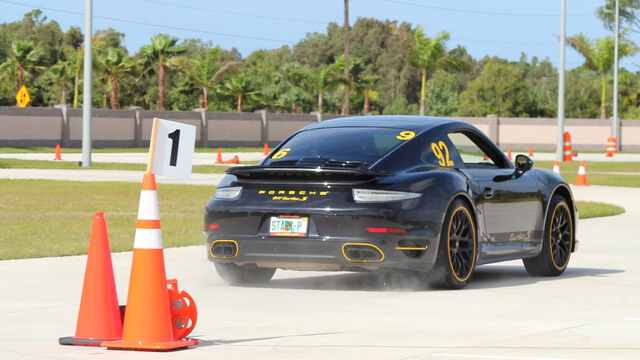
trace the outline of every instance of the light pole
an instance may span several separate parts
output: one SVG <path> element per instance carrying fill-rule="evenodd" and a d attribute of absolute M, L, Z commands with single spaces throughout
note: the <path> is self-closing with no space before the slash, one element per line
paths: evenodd
<path fill-rule="evenodd" d="M 84 66 L 83 93 L 83 109 L 82 132 L 82 167 L 87 167 L 91 166 L 91 116 L 92 94 L 92 0 L 85 0 L 85 18 L 84 41 Z"/>
<path fill-rule="evenodd" d="M 619 0 L 616 0 L 615 25 L 615 38 L 614 71 L 614 78 L 613 101 L 613 111 L 612 128 L 612 132 L 611 136 L 616 137 L 616 151 L 620 150 L 619 122 L 618 113 L 618 78 L 619 56 L 618 54 L 619 50 Z"/>
<path fill-rule="evenodd" d="M 564 118 L 565 86 L 565 41 L 566 35 L 565 30 L 566 8 L 566 0 L 561 0 L 561 22 L 560 45 L 559 79 L 558 86 L 558 129 L 557 142 L 556 161 L 563 161 L 564 135 Z"/>

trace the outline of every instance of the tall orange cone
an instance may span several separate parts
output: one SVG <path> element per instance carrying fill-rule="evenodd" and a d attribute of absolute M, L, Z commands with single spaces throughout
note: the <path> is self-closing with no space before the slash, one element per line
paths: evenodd
<path fill-rule="evenodd" d="M 61 160 L 61 148 L 60 144 L 57 144 L 55 150 L 55 155 L 54 160 Z"/>
<path fill-rule="evenodd" d="M 616 152 L 616 138 L 614 137 L 608 137 L 606 151 L 606 157 L 612 157 Z"/>
<path fill-rule="evenodd" d="M 165 269 L 155 176 L 149 171 L 144 176 L 140 198 L 139 210 L 134 243 L 132 266 L 127 303 L 124 321 L 122 340 L 118 341 L 104 342 L 101 346 L 116 349 L 151 350 L 165 351 L 195 345 L 199 342 L 193 339 L 179 338 L 174 337 Z"/>
<path fill-rule="evenodd" d="M 579 167 L 576 183 L 572 185 L 581 186 L 588 186 L 589 184 L 587 183 L 586 174 L 585 162 L 581 160 Z"/>
<path fill-rule="evenodd" d="M 87 262 L 78 317 L 75 335 L 71 337 L 63 337 L 59 339 L 59 344 L 66 345 L 100 346 L 103 341 L 120 339 L 122 335 L 122 325 L 116 290 L 110 250 L 104 212 L 95 212 L 88 251 Z"/>
<path fill-rule="evenodd" d="M 569 132 L 565 132 L 564 135 L 564 156 L 563 161 L 566 162 L 572 162 L 572 157 L 573 155 L 571 141 L 571 137 Z"/>
<path fill-rule="evenodd" d="M 533 157 L 533 148 L 531 145 L 529 148 L 529 157 Z"/>
<path fill-rule="evenodd" d="M 508 159 L 511 160 L 512 160 L 512 154 L 510 146 L 508 149 Z"/>
<path fill-rule="evenodd" d="M 560 168 L 559 166 L 560 164 L 558 160 L 555 160 L 553 166 L 553 172 L 558 173 L 556 174 L 560 174 Z"/>
<path fill-rule="evenodd" d="M 264 147 L 263 153 L 266 157 L 269 153 L 269 147 L 267 143 L 266 144 L 265 142 Z"/>
<path fill-rule="evenodd" d="M 215 163 L 216 164 L 223 164 L 221 150 L 221 148 L 218 148 L 217 153 L 217 159 Z"/>

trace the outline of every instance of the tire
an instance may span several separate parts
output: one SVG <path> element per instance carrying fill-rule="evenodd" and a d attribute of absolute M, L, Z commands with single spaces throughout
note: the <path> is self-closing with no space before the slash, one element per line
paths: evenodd
<path fill-rule="evenodd" d="M 475 222 L 468 205 L 464 201 L 457 199 L 451 203 L 447 211 L 442 227 L 438 252 L 435 265 L 430 275 L 432 286 L 453 289 L 460 289 L 466 286 L 472 277 L 475 268 L 478 250 L 477 247 L 477 239 Z"/>
<path fill-rule="evenodd" d="M 244 268 L 231 263 L 214 263 L 216 270 L 220 277 L 226 282 L 231 285 L 240 285 L 251 284 L 253 285 L 264 284 L 271 280 L 276 270 L 275 268 Z"/>
<path fill-rule="evenodd" d="M 523 259 L 524 267 L 530 275 L 539 276 L 557 276 L 563 273 L 567 266 L 570 258 L 574 240 L 573 225 L 573 215 L 565 198 L 556 194 L 551 199 L 548 213 L 545 220 L 545 226 L 542 249 L 540 253 L 535 257 Z"/>

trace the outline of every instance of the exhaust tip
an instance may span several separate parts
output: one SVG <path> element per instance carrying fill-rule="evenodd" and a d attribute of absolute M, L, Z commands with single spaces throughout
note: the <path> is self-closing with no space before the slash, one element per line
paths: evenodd
<path fill-rule="evenodd" d="M 342 250 L 343 255 L 345 259 L 351 262 L 379 262 L 383 261 L 385 256 L 381 249 L 374 245 L 365 243 L 348 243 L 343 245 Z"/>
<path fill-rule="evenodd" d="M 238 243 L 234 240 L 216 240 L 211 243 L 210 249 L 210 253 L 211 257 L 216 258 L 228 259 L 237 257 L 238 251 Z"/>

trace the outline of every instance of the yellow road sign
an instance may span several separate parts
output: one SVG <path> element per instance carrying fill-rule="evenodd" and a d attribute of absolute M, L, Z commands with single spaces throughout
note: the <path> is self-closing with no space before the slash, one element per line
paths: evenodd
<path fill-rule="evenodd" d="M 23 108 L 27 106 L 30 101 L 30 96 L 25 86 L 23 85 L 18 92 L 16 96 L 16 99 L 19 106 Z"/>

